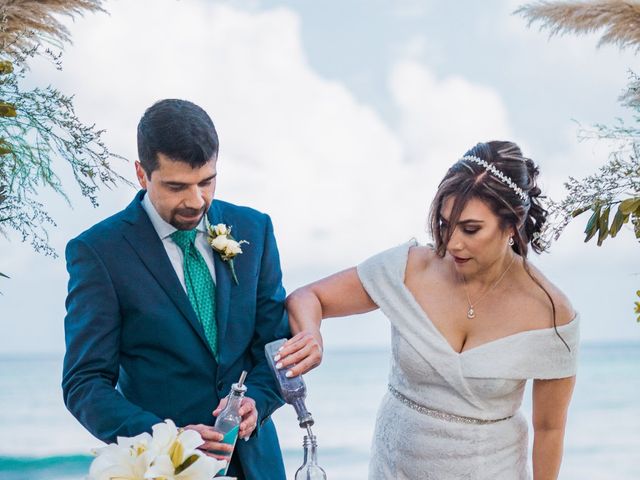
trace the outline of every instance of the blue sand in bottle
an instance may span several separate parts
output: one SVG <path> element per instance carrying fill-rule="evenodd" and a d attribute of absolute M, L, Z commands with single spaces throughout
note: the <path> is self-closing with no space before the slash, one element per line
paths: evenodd
<path fill-rule="evenodd" d="M 221 442 L 220 443 L 231 445 L 235 445 L 239 429 L 239 425 L 238 425 L 225 434 Z M 215 450 L 211 450 L 210 452 L 217 455 L 225 456 L 230 454 L 230 452 L 226 452 Z"/>

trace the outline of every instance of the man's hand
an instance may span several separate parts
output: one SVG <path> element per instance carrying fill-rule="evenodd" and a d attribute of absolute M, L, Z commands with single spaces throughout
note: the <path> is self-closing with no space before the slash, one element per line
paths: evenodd
<path fill-rule="evenodd" d="M 242 419 L 239 430 L 238 437 L 248 440 L 250 436 L 257 426 L 258 414 L 255 401 L 249 397 L 244 397 L 239 410 L 239 414 L 241 415 Z M 227 399 L 225 396 L 220 402 L 217 408 L 213 411 L 213 415 L 217 417 L 227 404 Z"/>
<path fill-rule="evenodd" d="M 201 450 L 207 455 L 216 459 L 229 461 L 233 449 L 233 445 L 221 443 L 224 435 L 216 431 L 213 427 L 201 424 L 196 425 L 188 425 L 183 428 L 185 429 L 194 430 L 200 434 L 205 443 L 198 447 Z M 218 452 L 227 452 L 227 454 L 221 454 Z"/>

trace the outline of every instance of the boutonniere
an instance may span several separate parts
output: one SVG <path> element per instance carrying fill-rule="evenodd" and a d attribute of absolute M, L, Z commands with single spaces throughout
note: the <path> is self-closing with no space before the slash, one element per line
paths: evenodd
<path fill-rule="evenodd" d="M 243 244 L 249 244 L 249 242 L 245 240 L 236 241 L 231 235 L 231 227 L 221 223 L 209 226 L 208 242 L 215 251 L 220 255 L 222 260 L 228 263 L 235 283 L 239 285 L 234 266 L 234 258 L 238 255 L 243 253 L 241 246 Z"/>

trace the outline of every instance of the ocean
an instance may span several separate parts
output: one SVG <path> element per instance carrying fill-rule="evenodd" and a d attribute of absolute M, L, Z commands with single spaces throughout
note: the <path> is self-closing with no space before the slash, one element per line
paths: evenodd
<path fill-rule="evenodd" d="M 570 410 L 565 440 L 564 458 L 560 478 L 568 480 L 640 480 L 640 344 L 619 344 L 587 344 L 582 346 L 578 379 Z M 86 476 L 91 459 L 90 449 L 102 444 L 86 432 L 66 410 L 62 402 L 60 389 L 61 355 L 24 357 L 0 356 L 0 480 L 80 480 Z M 373 350 L 327 350 L 322 366 L 306 376 L 308 391 L 307 405 L 316 420 L 314 431 L 318 439 L 319 464 L 326 470 L 328 478 L 344 480 L 366 478 L 369 451 L 378 404 L 386 390 L 389 355 L 388 349 Z M 291 480 L 302 461 L 302 430 L 298 428 L 293 407 L 285 406 L 274 415 L 280 436 L 288 476 Z M 528 389 L 523 408 L 529 417 L 531 408 L 530 393 Z"/>

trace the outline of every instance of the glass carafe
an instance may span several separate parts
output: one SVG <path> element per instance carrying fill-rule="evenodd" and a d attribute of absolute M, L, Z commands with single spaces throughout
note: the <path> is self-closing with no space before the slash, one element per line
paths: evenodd
<path fill-rule="evenodd" d="M 279 390 L 285 402 L 292 405 L 295 408 L 297 415 L 300 428 L 308 428 L 314 424 L 313 417 L 306 407 L 305 400 L 307 393 L 306 386 L 302 376 L 287 378 L 286 373 L 293 365 L 287 368 L 277 369 L 274 357 L 277 355 L 280 348 L 287 340 L 283 338 L 269 343 L 265 345 L 265 353 L 270 367 L 277 382 Z"/>
<path fill-rule="evenodd" d="M 217 417 L 214 427 L 215 430 L 224 435 L 224 439 L 220 442 L 231 445 L 235 448 L 239 430 L 239 426 L 242 420 L 239 410 L 247 388 L 244 384 L 247 372 L 243 371 L 238 383 L 234 383 L 227 398 L 227 402 L 224 408 Z M 213 451 L 212 453 L 226 456 L 227 454 L 230 461 L 231 454 L 220 451 Z M 229 463 L 228 461 L 226 467 L 217 474 L 219 475 L 226 475 Z"/>
<path fill-rule="evenodd" d="M 302 466 L 297 471 L 295 475 L 295 480 L 327 480 L 326 472 L 317 464 L 317 448 L 316 437 L 312 435 L 310 436 L 304 435 L 304 461 Z"/>

